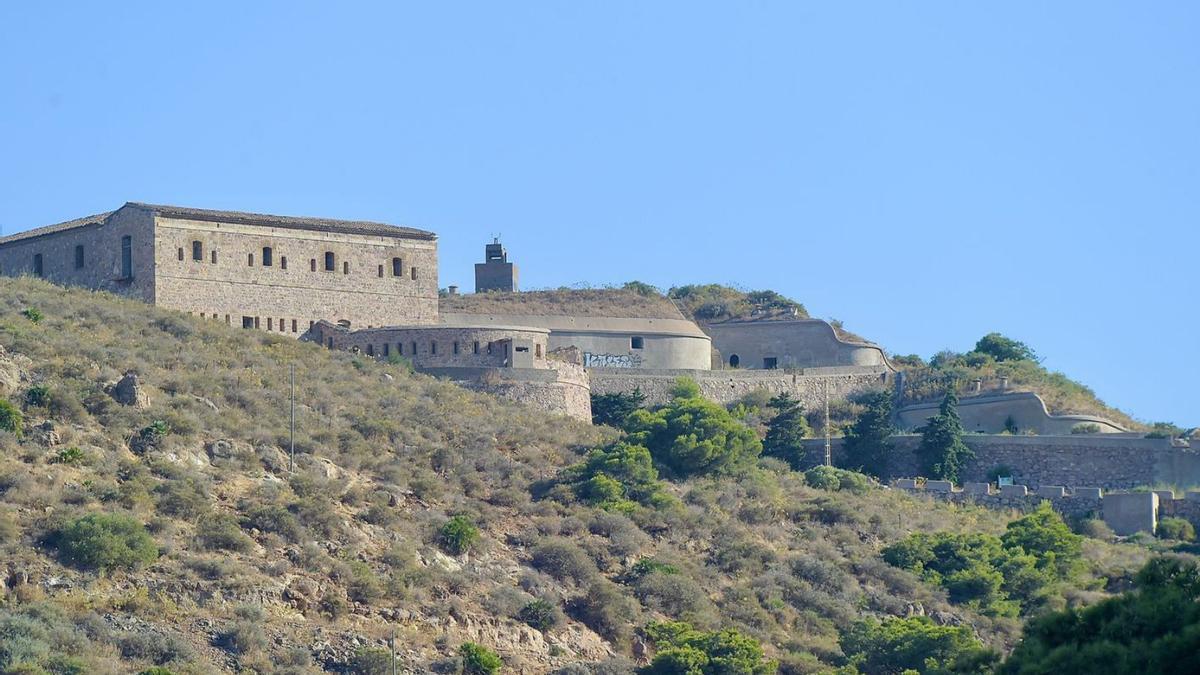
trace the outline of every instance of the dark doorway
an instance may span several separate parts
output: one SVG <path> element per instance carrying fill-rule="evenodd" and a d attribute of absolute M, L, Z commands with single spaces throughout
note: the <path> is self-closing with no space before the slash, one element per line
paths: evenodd
<path fill-rule="evenodd" d="M 730 367 L 735 368 L 739 367 L 740 363 L 740 359 L 739 359 L 738 355 L 734 354 L 729 357 L 729 363 Z"/>

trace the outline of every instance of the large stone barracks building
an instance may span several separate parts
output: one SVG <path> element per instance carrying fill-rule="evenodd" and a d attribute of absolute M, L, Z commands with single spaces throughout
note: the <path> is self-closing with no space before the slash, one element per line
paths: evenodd
<path fill-rule="evenodd" d="M 104 290 L 239 326 L 300 336 L 322 318 L 346 327 L 436 323 L 438 314 L 437 240 L 432 232 L 378 223 L 219 211 L 128 202 L 117 210 L 19 233 L 0 239 L 0 273 L 11 276 L 32 275 L 62 284 Z"/>

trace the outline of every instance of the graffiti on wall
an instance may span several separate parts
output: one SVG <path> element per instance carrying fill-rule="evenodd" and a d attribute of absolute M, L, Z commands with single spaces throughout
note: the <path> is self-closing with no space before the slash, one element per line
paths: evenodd
<path fill-rule="evenodd" d="M 641 355 L 627 354 L 596 354 L 589 352 L 584 352 L 583 357 L 583 364 L 585 367 L 600 368 L 636 368 L 641 366 L 642 360 Z"/>

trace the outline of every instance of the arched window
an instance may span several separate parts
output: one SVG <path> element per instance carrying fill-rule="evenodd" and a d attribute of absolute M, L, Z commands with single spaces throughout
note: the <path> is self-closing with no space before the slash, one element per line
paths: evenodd
<path fill-rule="evenodd" d="M 262 266 L 273 266 L 273 251 L 271 247 L 262 247 Z"/>
<path fill-rule="evenodd" d="M 739 367 L 740 360 L 737 354 L 732 354 L 729 358 L 729 366 L 735 368 Z"/>
<path fill-rule="evenodd" d="M 324 255 L 324 267 L 325 271 L 334 271 L 336 268 L 335 260 L 335 256 L 333 252 L 327 251 Z"/>
<path fill-rule="evenodd" d="M 202 242 L 198 241 L 192 241 L 192 260 L 203 262 L 203 247 Z"/>
<path fill-rule="evenodd" d="M 402 259 L 398 257 L 394 257 L 391 262 L 392 266 L 392 276 L 397 277 L 402 276 Z"/>

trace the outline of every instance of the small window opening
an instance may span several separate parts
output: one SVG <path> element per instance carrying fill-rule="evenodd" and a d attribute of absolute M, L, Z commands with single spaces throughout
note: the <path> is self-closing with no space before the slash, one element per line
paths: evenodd
<path fill-rule="evenodd" d="M 297 333 L 298 331 L 298 323 L 296 319 L 292 319 L 291 322 L 291 332 L 293 333 Z"/>
<path fill-rule="evenodd" d="M 459 343 L 455 340 L 452 345 L 452 350 L 454 355 L 458 355 L 459 353 Z"/>
<path fill-rule="evenodd" d="M 521 353 L 526 353 L 529 351 L 528 347 L 521 346 L 517 346 L 516 348 L 515 346 L 515 351 Z"/>
<path fill-rule="evenodd" d="M 383 350 L 383 356 L 386 357 L 390 356 L 390 343 L 385 342 L 382 346 Z"/>
<path fill-rule="evenodd" d="M 273 266 L 273 251 L 271 247 L 262 247 L 262 266 Z"/>
<path fill-rule="evenodd" d="M 85 262 L 84 249 L 83 245 L 76 245 L 74 253 L 74 264 L 76 269 L 83 268 Z"/>
<path fill-rule="evenodd" d="M 473 346 L 473 354 L 479 355 L 480 351 L 480 345 L 479 341 L 474 341 Z"/>
<path fill-rule="evenodd" d="M 177 249 L 177 258 L 180 262 L 184 260 L 184 249 L 181 247 Z"/>
<path fill-rule="evenodd" d="M 437 354 L 437 344 L 435 341 L 431 341 L 430 346 L 430 352 L 433 356 Z"/>
<path fill-rule="evenodd" d="M 382 278 L 384 275 L 384 269 L 383 265 L 378 265 L 378 277 Z"/>
<path fill-rule="evenodd" d="M 366 347 L 366 354 L 369 356 L 374 356 L 374 348 L 372 344 L 368 344 Z"/>
<path fill-rule="evenodd" d="M 398 342 L 397 345 L 397 354 L 399 355 L 403 355 L 404 353 L 404 347 L 402 342 Z"/>
<path fill-rule="evenodd" d="M 39 253 L 33 256 L 33 262 L 34 274 L 39 277 L 43 277 L 43 255 Z"/>
<path fill-rule="evenodd" d="M 542 356 L 542 347 L 540 344 L 536 344 L 538 345 L 535 345 L 535 357 L 537 358 L 541 358 Z"/>
<path fill-rule="evenodd" d="M 132 258 L 132 249 L 131 236 L 123 236 L 121 240 L 121 253 L 122 279 L 130 279 L 133 277 Z"/>
<path fill-rule="evenodd" d="M 349 274 L 350 270 L 348 261 L 344 262 L 343 263 L 343 274 Z"/>
<path fill-rule="evenodd" d="M 644 338 L 640 336 L 631 337 L 631 348 L 634 349 L 640 350 L 644 348 Z"/>
<path fill-rule="evenodd" d="M 740 360 L 737 354 L 732 354 L 729 358 L 729 365 L 734 368 L 738 368 L 740 364 Z"/>
<path fill-rule="evenodd" d="M 225 315 L 225 322 L 227 325 L 231 323 L 231 319 L 230 315 Z"/>
<path fill-rule="evenodd" d="M 398 257 L 394 257 L 391 262 L 392 266 L 392 276 L 397 277 L 402 276 L 402 259 Z"/>
<path fill-rule="evenodd" d="M 412 281 L 413 280 L 417 280 L 418 276 L 417 268 L 414 266 L 415 267 L 410 267 L 410 272 Z"/>
<path fill-rule="evenodd" d="M 254 264 L 254 258 L 252 253 L 249 253 L 247 258 L 248 266 L 253 266 Z"/>
<path fill-rule="evenodd" d="M 315 259 L 310 259 L 310 271 L 315 272 L 316 270 L 316 259 L 314 258 Z"/>
<path fill-rule="evenodd" d="M 273 328 L 273 320 L 270 316 L 267 319 L 267 330 L 272 330 Z"/>
<path fill-rule="evenodd" d="M 418 352 L 417 349 L 417 344 L 414 340 L 410 345 L 411 349 L 411 354 L 412 356 L 416 356 Z"/>
<path fill-rule="evenodd" d="M 253 317 L 247 316 L 242 316 L 242 327 L 245 329 L 249 329 L 254 327 L 255 322 Z"/>
<path fill-rule="evenodd" d="M 280 265 L 281 269 L 286 270 L 287 268 L 287 257 L 285 256 L 281 256 L 280 261 Z"/>
<path fill-rule="evenodd" d="M 217 264 L 217 252 L 215 249 L 210 251 L 211 264 Z"/>
<path fill-rule="evenodd" d="M 763 362 L 763 369 L 777 369 L 777 357 L 764 357 Z"/>
<path fill-rule="evenodd" d="M 487 345 L 486 349 L 486 353 L 490 356 L 493 352 L 493 345 L 490 341 Z"/>
<path fill-rule="evenodd" d="M 333 271 L 336 269 L 335 260 L 335 256 L 333 252 L 326 251 L 324 255 L 324 267 L 325 271 Z"/>
<path fill-rule="evenodd" d="M 192 241 L 192 260 L 203 262 L 203 249 L 202 242 L 198 241 Z"/>

